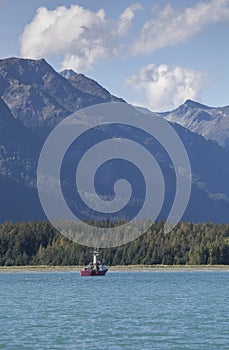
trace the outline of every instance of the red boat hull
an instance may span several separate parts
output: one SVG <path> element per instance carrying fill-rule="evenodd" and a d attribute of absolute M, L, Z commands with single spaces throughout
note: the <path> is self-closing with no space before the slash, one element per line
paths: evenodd
<path fill-rule="evenodd" d="M 99 271 L 95 270 L 80 270 L 80 275 L 83 276 L 105 276 L 105 275 L 108 270 L 108 269 L 104 270 L 97 270 Z"/>

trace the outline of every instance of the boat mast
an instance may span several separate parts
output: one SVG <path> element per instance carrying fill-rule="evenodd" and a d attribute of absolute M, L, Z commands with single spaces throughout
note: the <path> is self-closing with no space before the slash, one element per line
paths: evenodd
<path fill-rule="evenodd" d="M 98 253 L 94 248 L 93 255 L 93 267 L 96 271 L 96 265 Z"/>

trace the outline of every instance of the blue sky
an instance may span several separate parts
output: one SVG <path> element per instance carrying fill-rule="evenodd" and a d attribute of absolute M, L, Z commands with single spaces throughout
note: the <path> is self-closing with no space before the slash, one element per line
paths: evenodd
<path fill-rule="evenodd" d="M 58 71 L 64 68 L 71 68 L 96 80 L 114 94 L 122 97 L 129 102 L 148 107 L 154 111 L 163 111 L 175 108 L 189 98 L 213 106 L 229 105 L 229 0 L 218 0 L 198 1 L 194 0 L 152 1 L 145 0 L 141 1 L 118 0 L 114 1 L 102 0 L 69 1 L 59 0 L 29 0 L 0 0 L 0 58 L 18 56 L 32 58 L 39 58 L 43 57 Z"/>

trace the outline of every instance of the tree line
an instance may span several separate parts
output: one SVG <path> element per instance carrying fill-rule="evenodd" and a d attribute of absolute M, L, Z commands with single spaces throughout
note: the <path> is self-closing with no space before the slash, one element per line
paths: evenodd
<path fill-rule="evenodd" d="M 180 222 L 170 233 L 164 233 L 164 222 L 158 222 L 153 224 L 147 232 L 128 244 L 114 248 L 100 249 L 99 253 L 106 261 L 107 265 L 134 265 L 138 264 L 149 265 L 159 264 L 168 265 L 229 265 L 229 225 L 218 225 L 210 223 L 201 223 L 197 224 Z M 86 265 L 91 259 L 92 248 L 79 245 L 71 241 L 56 231 L 50 223 L 46 222 L 24 222 L 15 224 L 8 222 L 0 225 L 0 266 L 50 265 L 58 265 L 62 266 L 73 265 Z"/>

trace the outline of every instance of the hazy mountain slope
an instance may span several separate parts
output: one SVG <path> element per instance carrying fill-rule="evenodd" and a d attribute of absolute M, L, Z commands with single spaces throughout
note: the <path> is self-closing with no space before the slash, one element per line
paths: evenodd
<path fill-rule="evenodd" d="M 161 115 L 171 122 L 175 122 L 187 128 L 192 131 L 202 135 L 207 139 L 215 140 L 223 147 L 229 149 L 229 106 L 221 107 L 209 107 L 193 101 L 187 100 L 185 103 L 173 111 L 159 114 Z"/>
<path fill-rule="evenodd" d="M 191 164 L 193 179 L 191 198 L 187 209 L 184 218 L 195 222 L 204 220 L 218 222 L 226 222 L 229 217 L 229 186 L 228 182 L 229 172 L 229 152 L 221 147 L 215 142 L 207 140 L 200 135 L 193 133 L 177 124 L 173 124 L 173 126 L 183 142 L 188 154 Z M 134 130 L 130 128 L 124 128 L 120 126 L 114 131 L 117 136 L 133 140 L 147 148 L 155 157 L 160 165 L 165 180 L 166 188 L 166 203 L 163 208 L 159 218 L 164 219 L 168 213 L 174 198 L 176 182 L 175 176 L 172 165 L 167 153 L 159 143 L 154 138 L 146 137 L 142 132 Z M 136 189 L 137 198 L 141 197 L 141 187 L 135 185 L 140 183 L 140 179 L 134 169 L 126 167 L 122 162 L 111 163 L 111 162 L 105 166 L 96 180 L 97 190 L 102 193 L 103 188 L 113 189 L 114 179 L 118 178 L 118 174 L 123 174 L 125 179 L 131 179 Z M 65 181 L 74 184 L 75 175 L 74 168 L 71 175 L 71 167 L 79 156 L 77 148 L 73 147 L 69 156 L 67 169 L 70 171 L 66 176 Z M 81 143 L 81 150 L 83 154 L 83 144 L 87 144 L 87 147 L 94 144 L 98 138 L 94 133 L 90 133 Z M 72 201 L 71 194 L 75 192 L 74 185 L 68 189 L 69 200 L 74 208 Z M 103 133 L 110 138 L 112 137 L 111 131 L 103 129 Z"/>
<path fill-rule="evenodd" d="M 229 199 L 229 187 L 228 183 L 229 173 L 229 151 L 219 146 L 216 142 L 206 139 L 200 135 L 193 133 L 177 124 L 175 124 L 174 127 L 183 142 L 189 157 L 192 169 L 193 178 L 193 182 L 198 185 L 199 188 L 203 188 L 208 192 L 215 198 Z"/>
<path fill-rule="evenodd" d="M 182 140 L 188 154 L 192 170 L 192 188 L 190 200 L 184 216 L 184 220 L 190 220 L 194 222 L 199 222 L 208 221 L 220 223 L 229 221 L 229 187 L 228 183 L 229 173 L 229 151 L 220 147 L 215 141 L 207 140 L 201 136 L 193 133 L 179 125 L 175 124 L 174 127 Z"/>
<path fill-rule="evenodd" d="M 35 186 L 36 170 L 36 165 L 40 149 L 42 144 L 40 140 L 21 124 L 16 120 L 13 117 L 9 109 L 2 99 L 0 97 L 0 174 L 4 175 L 18 182 L 22 181 L 31 186 Z"/>
<path fill-rule="evenodd" d="M 42 144 L 38 138 L 16 120 L 13 117 L 9 109 L 0 97 L 0 221 L 16 221 L 31 220 L 45 218 L 43 211 L 40 205 L 39 199 L 36 187 L 36 168 L 39 152 Z"/>
<path fill-rule="evenodd" d="M 17 222 L 22 221 L 45 220 L 46 218 L 42 208 L 40 202 L 36 188 L 31 188 L 26 185 L 26 183 L 16 181 L 0 174 L 0 194 L 1 192 L 0 201 L 0 222 L 8 221 Z"/>

